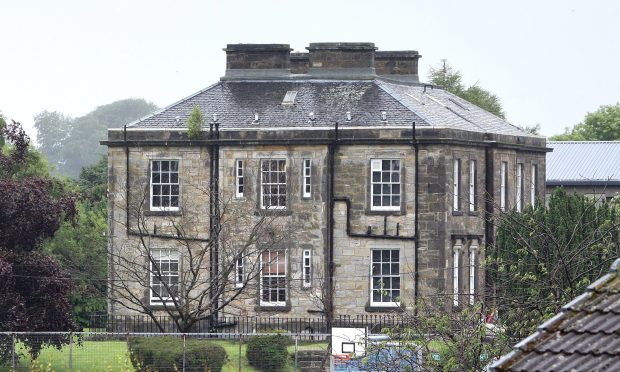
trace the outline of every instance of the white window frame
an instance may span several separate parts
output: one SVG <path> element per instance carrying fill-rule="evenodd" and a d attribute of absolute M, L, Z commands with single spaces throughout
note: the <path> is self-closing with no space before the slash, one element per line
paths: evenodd
<path fill-rule="evenodd" d="M 507 179 L 508 171 L 507 173 L 508 164 L 506 161 L 502 161 L 500 171 L 500 210 L 505 211 L 507 207 Z"/>
<path fill-rule="evenodd" d="M 531 175 L 530 196 L 530 202 L 533 208 L 535 205 L 536 200 L 537 176 L 538 172 L 537 171 L 537 164 L 532 164 L 531 167 Z"/>
<path fill-rule="evenodd" d="M 302 187 L 303 185 L 302 197 L 306 198 L 310 198 L 311 196 L 311 175 L 312 163 L 311 159 L 303 159 L 303 168 L 302 166 L 303 172 L 303 178 Z"/>
<path fill-rule="evenodd" d="M 476 212 L 476 180 L 477 170 L 476 166 L 477 166 L 476 160 L 470 160 L 469 169 L 469 212 Z"/>
<path fill-rule="evenodd" d="M 374 211 L 400 211 L 403 200 L 402 197 L 402 163 L 400 159 L 386 158 L 380 159 L 371 159 L 370 186 L 371 186 L 370 195 L 370 209 Z M 389 162 L 389 169 L 385 170 L 383 168 L 383 162 Z M 384 198 L 389 198 L 389 205 L 383 205 Z M 375 205 L 374 201 L 376 197 L 378 197 L 381 205 Z M 398 193 L 393 193 L 395 185 L 398 185 Z M 398 197 L 398 205 L 394 205 L 394 197 Z M 394 165 L 396 161 L 398 165 L 398 170 L 394 170 Z M 377 172 L 380 178 L 377 181 L 374 177 Z M 387 173 L 389 180 L 384 181 L 383 178 Z M 384 193 L 384 191 L 389 191 L 389 193 Z M 378 188 L 379 193 L 376 192 Z"/>
<path fill-rule="evenodd" d="M 460 211 L 460 181 L 461 160 L 457 157 L 453 162 L 453 211 Z"/>
<path fill-rule="evenodd" d="M 302 285 L 305 289 L 311 287 L 312 283 L 312 255 L 310 249 L 304 249 L 302 257 Z"/>
<path fill-rule="evenodd" d="M 469 301 L 470 305 L 473 305 L 475 301 L 476 289 L 476 284 L 477 264 L 476 266 L 477 255 L 479 250 L 479 246 L 478 239 L 474 239 L 470 245 L 469 258 L 469 297 Z"/>
<path fill-rule="evenodd" d="M 178 211 L 179 209 L 181 193 L 180 186 L 180 161 L 177 159 L 152 159 L 150 162 L 150 176 L 149 180 L 150 186 L 150 195 L 149 206 L 151 211 Z M 170 198 L 170 206 L 162 206 L 162 197 L 166 196 Z M 168 164 L 168 171 L 162 171 L 162 165 L 167 162 Z M 153 204 L 153 202 L 156 197 L 160 198 L 159 206 Z M 176 197 L 176 206 L 171 205 L 174 197 Z M 172 163 L 176 164 L 176 170 L 172 171 Z M 164 194 L 165 188 L 168 188 L 168 192 Z M 173 182 L 174 176 L 176 176 L 176 182 Z M 154 192 L 159 187 L 159 192 Z"/>
<path fill-rule="evenodd" d="M 259 294 L 260 298 L 260 306 L 286 306 L 288 296 L 287 263 L 287 252 L 284 250 L 266 250 L 261 252 L 260 257 L 261 264 L 260 269 L 260 290 Z M 275 288 L 269 287 L 265 287 L 265 280 L 270 278 L 275 278 L 277 284 Z M 284 291 L 284 299 L 279 302 L 280 291 Z M 263 296 L 265 291 L 267 291 L 269 300 L 264 300 Z M 271 297 L 275 290 L 276 300 L 272 302 Z M 279 279 L 282 279 L 283 288 L 279 287 Z M 273 264 L 275 266 L 276 272 L 272 273 Z M 280 261 L 281 257 L 284 260 L 283 267 Z M 280 272 L 280 268 L 283 268 L 283 272 Z M 265 258 L 265 254 L 267 254 L 267 261 Z"/>
<path fill-rule="evenodd" d="M 261 167 L 260 176 L 261 174 L 260 203 L 261 209 L 278 210 L 282 210 L 286 209 L 287 197 L 287 174 L 286 159 L 261 159 L 260 163 Z M 276 205 L 272 205 L 271 202 L 275 196 L 277 202 Z M 265 203 L 266 197 L 270 199 L 269 205 Z M 276 164 L 275 170 L 271 168 Z M 268 164 L 267 169 L 265 169 L 265 164 Z M 282 164 L 282 169 L 280 169 L 280 164 Z"/>
<path fill-rule="evenodd" d="M 245 185 L 244 178 L 244 161 L 239 159 L 235 161 L 235 198 L 243 198 L 244 196 Z"/>
<path fill-rule="evenodd" d="M 454 306 L 459 306 L 460 282 L 460 270 L 461 272 L 460 264 L 460 255 L 462 248 L 462 240 L 457 238 L 453 248 L 453 302 Z"/>
<path fill-rule="evenodd" d="M 402 283 L 400 266 L 401 258 L 401 250 L 397 248 L 373 248 L 370 252 L 370 306 L 381 307 L 396 307 L 400 306 L 400 301 L 382 301 L 384 291 L 389 291 L 391 299 L 402 297 Z M 383 252 L 389 252 L 389 261 L 383 261 Z M 387 278 L 389 281 L 390 288 L 384 288 L 383 281 Z M 398 261 L 392 261 L 394 252 L 398 252 Z M 375 292 L 379 292 L 380 300 L 376 301 L 374 297 Z M 379 252 L 379 261 L 375 261 L 375 252 Z M 378 278 L 380 287 L 375 287 L 375 278 Z M 397 275 L 392 273 L 394 264 L 396 264 Z M 385 265 L 389 268 L 389 273 L 384 273 Z M 398 289 L 392 288 L 395 283 L 398 283 Z M 398 291 L 398 296 L 393 296 L 393 292 Z"/>
<path fill-rule="evenodd" d="M 168 304 L 173 303 L 173 296 L 161 297 L 156 293 L 155 288 L 157 286 L 163 289 L 165 288 L 164 284 L 160 284 L 155 281 L 162 282 L 166 277 L 167 279 L 168 288 L 171 289 L 176 285 L 176 289 L 178 292 L 180 283 L 180 263 L 178 250 L 167 248 L 157 248 L 152 250 L 151 248 L 149 262 L 149 284 L 150 304 L 155 305 Z M 159 269 L 159 276 L 154 266 L 154 265 L 158 265 Z M 176 270 L 172 270 L 172 264 L 176 264 Z M 168 264 L 168 270 L 165 270 L 164 264 Z M 176 278 L 176 284 L 174 282 L 173 278 Z"/>
<path fill-rule="evenodd" d="M 517 163 L 516 186 L 516 206 L 517 212 L 522 212 L 523 210 L 523 178 L 524 174 L 523 169 L 523 163 Z"/>
<path fill-rule="evenodd" d="M 244 286 L 245 280 L 245 272 L 244 257 L 240 256 L 235 261 L 235 287 L 237 288 L 241 288 Z"/>

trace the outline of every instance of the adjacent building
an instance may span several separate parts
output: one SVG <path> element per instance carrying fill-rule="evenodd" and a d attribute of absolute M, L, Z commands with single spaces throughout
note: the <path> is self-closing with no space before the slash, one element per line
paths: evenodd
<path fill-rule="evenodd" d="M 230 236 L 244 240 L 241 220 L 214 221 L 214 201 L 228 200 L 227 208 L 249 218 L 276 216 L 287 226 L 296 226 L 285 240 L 254 256 L 236 260 L 230 284 L 243 290 L 234 298 L 223 295 L 216 301 L 227 301 L 226 314 L 301 317 L 324 311 L 327 302 L 334 315 L 384 313 L 410 308 L 420 297 L 443 293 L 454 307 L 470 304 L 484 292 L 484 246 L 492 242 L 493 230 L 490 218 L 507 209 L 522 209 L 544 195 L 546 139 L 533 135 L 442 89 L 418 81 L 418 51 L 378 51 L 373 43 L 311 43 L 305 53 L 292 53 L 288 44 L 233 44 L 226 46 L 226 71 L 220 81 L 145 118 L 108 132 L 109 210 L 109 250 L 143 266 L 143 271 L 129 277 L 118 260 L 110 260 L 111 300 L 108 313 L 115 315 L 133 314 L 129 301 L 141 301 L 159 309 L 175 296 L 170 290 L 183 285 L 183 265 L 191 258 L 178 238 L 190 230 L 195 244 L 206 244 L 218 227 L 238 231 Z M 203 133 L 199 138 L 189 138 L 185 122 L 196 106 L 204 116 Z M 207 270 L 222 270 L 223 253 L 214 245 Z M 260 264 L 259 274 L 244 284 L 244 267 Z M 154 252 L 150 258 L 136 253 L 135 244 L 141 244 Z M 123 291 L 129 294 L 124 301 L 114 297 Z M 210 280 L 208 273 L 198 279 Z"/>
<path fill-rule="evenodd" d="M 620 163 L 616 160 L 620 153 L 620 141 L 549 141 L 548 146 L 554 150 L 547 155 L 547 167 L 546 194 L 549 195 L 556 188 L 561 186 L 569 192 L 573 192 L 601 200 L 609 200 L 620 194 Z"/>

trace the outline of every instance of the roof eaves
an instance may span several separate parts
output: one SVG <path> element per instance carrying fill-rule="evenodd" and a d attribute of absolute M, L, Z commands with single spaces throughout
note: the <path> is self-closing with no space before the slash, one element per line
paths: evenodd
<path fill-rule="evenodd" d="M 201 90 L 179 100 L 161 109 L 143 117 L 132 122 L 126 125 L 127 127 L 131 127 L 136 125 L 145 120 L 155 116 L 169 109 L 186 101 L 199 95 L 204 92 L 205 92 L 222 83 L 219 81 Z"/>

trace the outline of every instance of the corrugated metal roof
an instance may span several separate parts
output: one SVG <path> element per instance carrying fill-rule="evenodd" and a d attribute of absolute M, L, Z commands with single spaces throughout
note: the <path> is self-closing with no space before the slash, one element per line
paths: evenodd
<path fill-rule="evenodd" d="M 605 182 L 609 181 L 616 182 L 620 181 L 620 141 L 548 141 L 547 146 L 553 148 L 553 152 L 547 153 L 546 166 L 546 178 L 548 184 L 557 185 L 565 183 L 580 183 Z"/>
<path fill-rule="evenodd" d="M 425 88 L 421 85 L 399 84 L 378 79 L 372 80 L 293 80 L 271 81 L 221 81 L 162 110 L 128 125 L 134 128 L 185 128 L 187 119 L 194 106 L 198 106 L 207 119 L 216 114 L 221 129 L 233 128 L 286 127 L 313 127 L 332 126 L 336 121 L 347 126 L 410 126 L 414 120 L 418 126 L 459 129 L 487 133 L 532 136 L 512 124 L 444 90 Z M 294 104 L 283 105 L 282 102 L 288 91 L 297 91 Z M 346 112 L 351 112 L 351 120 L 347 120 Z M 386 120 L 382 120 L 382 112 L 386 113 Z M 260 120 L 254 121 L 256 113 Z M 313 120 L 309 119 L 313 112 Z"/>
<path fill-rule="evenodd" d="M 563 307 L 562 311 L 551 320 L 542 325 L 536 333 L 528 338 L 528 342 L 521 342 L 515 346 L 514 350 L 491 366 L 492 371 L 594 371 L 604 370 L 615 371 L 620 370 L 620 312 L 618 308 L 620 301 L 620 278 L 616 270 L 620 262 L 619 258 L 612 266 L 610 273 L 588 287 L 587 292 Z"/>

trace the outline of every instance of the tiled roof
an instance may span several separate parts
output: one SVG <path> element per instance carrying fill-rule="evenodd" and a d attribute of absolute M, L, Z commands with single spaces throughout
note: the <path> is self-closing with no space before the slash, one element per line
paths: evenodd
<path fill-rule="evenodd" d="M 560 313 L 539 327 L 537 332 L 515 345 L 514 350 L 491 366 L 491 370 L 500 371 L 597 371 L 601 370 L 616 371 L 620 370 L 620 278 L 618 274 L 619 258 L 612 265 L 610 273 L 604 276 L 588 287 L 586 292 L 563 307 Z"/>
<path fill-rule="evenodd" d="M 269 81 L 221 81 L 162 110 L 130 124 L 131 128 L 159 128 L 164 129 L 185 128 L 187 118 L 194 106 L 198 106 L 209 122 L 215 113 L 221 129 L 235 128 L 330 127 L 337 121 L 341 126 L 409 126 L 415 121 L 417 126 L 429 126 L 439 128 L 449 128 L 488 133 L 506 134 L 528 136 L 524 131 L 454 95 L 440 89 L 425 88 L 421 85 L 407 85 L 376 79 L 372 80 L 291 80 Z M 295 104 L 283 106 L 282 101 L 288 91 L 296 91 Z M 346 112 L 351 112 L 351 120 L 347 121 Z M 387 120 L 382 120 L 382 114 L 385 110 Z M 258 114 L 259 122 L 254 122 L 255 114 Z M 310 120 L 310 113 L 314 114 L 314 120 Z"/>
<path fill-rule="evenodd" d="M 620 141 L 550 141 L 546 144 L 554 150 L 547 154 L 546 169 L 546 173 L 547 183 L 551 184 L 576 183 L 582 183 L 586 184 L 594 182 L 620 182 Z"/>

